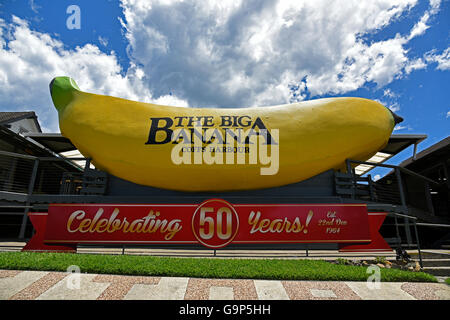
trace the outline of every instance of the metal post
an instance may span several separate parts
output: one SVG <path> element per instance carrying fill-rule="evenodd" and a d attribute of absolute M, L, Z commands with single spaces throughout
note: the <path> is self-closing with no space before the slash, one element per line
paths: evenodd
<path fill-rule="evenodd" d="M 347 173 L 351 173 L 352 172 L 350 160 L 348 159 L 346 159 L 346 161 Z"/>
<path fill-rule="evenodd" d="M 26 226 L 28 221 L 28 215 L 30 204 L 30 196 L 31 196 L 33 192 L 37 174 L 39 163 L 39 158 L 35 158 L 31 178 L 29 182 L 28 189 L 28 193 L 26 202 L 26 206 L 22 220 L 21 229 L 20 227 L 19 237 L 20 239 L 24 239 Z"/>
<path fill-rule="evenodd" d="M 416 160 L 417 147 L 418 143 L 416 143 L 418 142 L 414 143 L 413 156 L 413 160 Z"/>
<path fill-rule="evenodd" d="M 91 158 L 86 158 L 84 171 L 86 171 L 90 168 Z"/>
<path fill-rule="evenodd" d="M 309 247 L 308 249 L 308 244 L 306 244 L 306 257 L 309 257 L 309 249 L 308 251 Z"/>
<path fill-rule="evenodd" d="M 397 177 L 398 186 L 400 194 L 400 198 L 401 200 L 402 206 L 406 207 L 406 198 L 404 192 L 403 184 L 402 182 L 400 170 L 396 167 L 395 169 L 396 179 Z"/>
<path fill-rule="evenodd" d="M 216 250 L 214 248 L 214 258 L 216 255 Z"/>
<path fill-rule="evenodd" d="M 395 228 L 396 228 L 397 242 L 397 246 L 400 251 L 401 251 L 402 247 L 401 246 L 401 239 L 398 223 L 397 216 L 394 212 Z"/>
<path fill-rule="evenodd" d="M 405 195 L 402 181 L 401 177 L 401 173 L 399 169 L 400 168 L 395 167 L 395 172 L 397 179 L 400 195 L 402 205 L 407 211 L 406 199 Z M 405 217 L 404 216 L 404 221 L 406 238 L 408 246 L 412 246 L 412 239 L 410 230 L 409 219 Z"/>
<path fill-rule="evenodd" d="M 425 187 L 424 185 L 425 191 L 425 195 L 427 203 L 427 206 L 429 211 L 431 215 L 435 215 L 434 209 L 431 196 L 429 183 L 426 180 L 425 182 Z"/>
<path fill-rule="evenodd" d="M 354 176 L 355 176 L 354 172 L 351 166 L 351 163 L 349 159 L 346 159 L 347 173 L 350 174 L 351 178 L 351 198 L 354 199 L 355 199 L 355 188 L 356 188 Z"/>
<path fill-rule="evenodd" d="M 410 227 L 409 219 L 405 217 L 404 219 L 405 229 L 406 237 L 409 248 L 410 247 L 412 246 L 412 239 Z"/>
<path fill-rule="evenodd" d="M 442 164 L 444 172 L 444 173 L 446 180 L 447 187 L 450 188 L 450 176 L 449 171 L 447 167 L 447 165 L 445 161 L 443 161 Z"/>
<path fill-rule="evenodd" d="M 414 226 L 416 238 L 418 251 L 419 259 L 419 263 L 421 268 L 423 268 L 422 257 L 421 253 L 419 237 L 416 223 L 416 220 L 414 220 Z"/>
<path fill-rule="evenodd" d="M 375 200 L 375 194 L 373 188 L 373 184 L 372 177 L 369 173 L 368 178 L 368 184 L 370 200 L 373 201 Z"/>

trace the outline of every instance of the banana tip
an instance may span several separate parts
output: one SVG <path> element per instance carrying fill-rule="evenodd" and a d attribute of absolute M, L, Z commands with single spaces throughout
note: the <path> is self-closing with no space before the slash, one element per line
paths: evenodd
<path fill-rule="evenodd" d="M 403 122 L 404 119 L 402 119 L 404 118 L 396 114 L 391 110 L 389 108 L 389 110 L 391 113 L 394 119 L 394 123 L 397 124 Z"/>
<path fill-rule="evenodd" d="M 56 78 L 53 78 L 50 83 L 49 86 L 50 94 L 53 95 L 53 85 Z"/>
<path fill-rule="evenodd" d="M 50 82 L 49 87 L 51 96 L 54 104 L 57 110 L 61 111 L 72 101 L 73 97 L 73 93 L 80 90 L 78 86 L 74 80 L 69 77 L 63 76 L 65 77 L 56 77 Z"/>

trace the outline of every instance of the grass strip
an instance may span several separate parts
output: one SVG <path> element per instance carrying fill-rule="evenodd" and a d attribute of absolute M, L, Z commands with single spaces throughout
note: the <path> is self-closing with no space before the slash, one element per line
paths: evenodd
<path fill-rule="evenodd" d="M 72 265 L 78 266 L 83 273 L 134 275 L 176 277 L 216 278 L 227 279 L 256 279 L 289 280 L 340 281 L 366 281 L 371 274 L 366 267 L 333 264 L 322 260 L 316 260 L 298 259 L 294 260 L 280 259 L 232 259 L 210 258 L 183 258 L 125 255 L 76 254 L 60 253 L 12 252 L 0 252 L 0 269 L 17 270 L 65 271 Z M 381 281 L 390 282 L 437 282 L 435 277 L 426 273 L 381 268 Z"/>

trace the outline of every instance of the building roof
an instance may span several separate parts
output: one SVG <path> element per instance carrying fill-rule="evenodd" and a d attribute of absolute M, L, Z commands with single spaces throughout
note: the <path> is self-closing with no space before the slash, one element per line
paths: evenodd
<path fill-rule="evenodd" d="M 41 146 L 40 146 L 33 141 L 26 139 L 25 137 L 14 132 L 2 125 L 0 125 L 0 140 L 4 141 L 9 144 L 23 150 L 27 154 L 35 156 L 46 157 L 52 157 L 55 155 L 49 150 L 47 150 Z M 16 151 L 19 153 L 24 153 L 22 152 Z"/>
<path fill-rule="evenodd" d="M 69 139 L 63 136 L 59 133 L 25 133 L 24 136 L 30 138 L 49 149 L 56 153 L 60 153 L 69 151 L 76 150 L 76 148 Z"/>
<path fill-rule="evenodd" d="M 0 125 L 4 125 L 8 127 L 8 124 L 22 120 L 26 119 L 30 119 L 35 121 L 34 122 L 38 131 L 40 132 L 42 131 L 39 123 L 38 118 L 34 111 L 25 111 L 23 112 L 0 112 Z"/>
<path fill-rule="evenodd" d="M 427 177 L 426 172 L 435 168 L 441 165 L 446 162 L 450 162 L 450 135 L 439 142 L 416 154 L 400 163 L 398 166 L 409 170 Z M 386 180 L 395 173 L 394 168 L 378 181 Z"/>
<path fill-rule="evenodd" d="M 29 118 L 35 118 L 37 119 L 35 112 L 31 111 L 27 111 L 25 112 L 0 112 L 0 124 L 5 124 Z"/>
<path fill-rule="evenodd" d="M 5 142 L 11 145 L 19 147 L 13 152 L 37 157 L 52 158 L 56 158 L 55 153 L 50 150 L 45 148 L 33 140 L 16 133 L 10 130 L 4 126 L 0 124 L 0 140 Z M 83 167 L 74 161 L 62 161 L 59 165 L 67 169 L 73 170 L 73 168 L 79 169 Z"/>
<path fill-rule="evenodd" d="M 384 153 L 392 154 L 393 155 L 397 154 L 405 149 L 411 145 L 416 144 L 416 145 L 421 142 L 427 138 L 427 135 L 404 134 L 397 134 L 399 135 L 393 134 L 390 138 L 387 145 L 381 150 L 380 151 Z"/>
<path fill-rule="evenodd" d="M 383 149 L 379 151 L 371 158 L 367 160 L 367 162 L 380 164 L 383 163 L 394 156 L 410 146 L 413 145 L 417 146 L 421 142 L 427 138 L 427 135 L 401 134 L 396 135 L 394 133 L 389 139 L 388 143 Z M 374 168 L 374 166 L 366 164 L 359 164 L 355 169 L 355 173 L 358 175 L 362 175 L 368 172 Z"/>
<path fill-rule="evenodd" d="M 421 169 L 426 169 L 438 162 L 449 161 L 450 157 L 450 135 L 437 143 L 418 153 L 414 156 L 407 159 L 400 163 L 400 167 L 407 168 L 414 171 L 421 171 Z"/>

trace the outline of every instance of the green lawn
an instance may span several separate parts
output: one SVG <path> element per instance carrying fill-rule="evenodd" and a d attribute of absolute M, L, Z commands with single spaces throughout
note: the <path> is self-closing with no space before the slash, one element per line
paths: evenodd
<path fill-rule="evenodd" d="M 161 257 L 145 256 L 123 255 L 72 254 L 64 253 L 1 252 L 0 253 L 0 269 L 23 270 L 66 271 L 69 266 L 77 265 L 83 273 L 161 276 L 211 278 L 260 279 L 293 280 L 366 281 L 370 274 L 366 274 L 367 268 L 358 266 L 339 265 L 320 260 L 255 259 L 190 258 Z M 436 282 L 436 277 L 422 272 L 413 272 L 381 268 L 381 281 Z"/>

